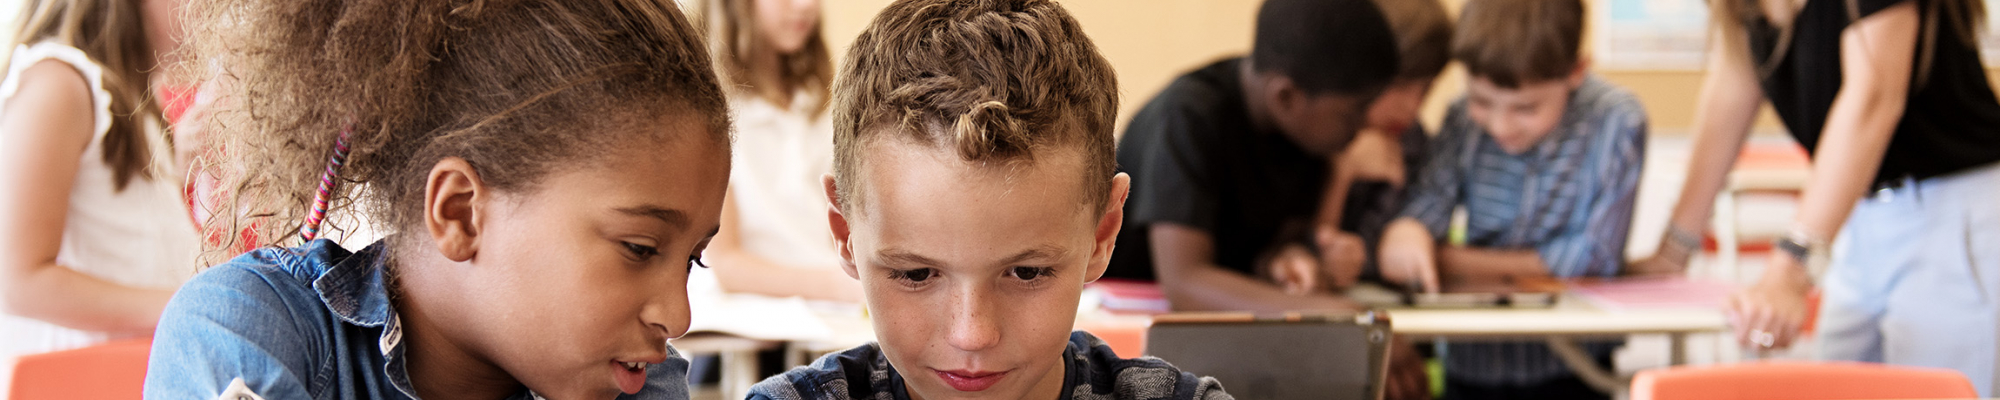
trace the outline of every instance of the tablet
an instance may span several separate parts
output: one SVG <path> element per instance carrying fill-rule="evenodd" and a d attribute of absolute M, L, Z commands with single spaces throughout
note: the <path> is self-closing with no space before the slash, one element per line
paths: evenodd
<path fill-rule="evenodd" d="M 1418 308 L 1451 309 L 1476 308 L 1547 308 L 1555 305 L 1556 294 L 1540 292 L 1506 293 L 1488 292 L 1471 292 L 1467 293 L 1409 293 L 1403 304 Z"/>
<path fill-rule="evenodd" d="M 1547 308 L 1555 305 L 1560 292 L 1566 287 L 1564 282 L 1550 278 L 1525 278 L 1507 282 L 1471 283 L 1457 283 L 1446 286 L 1443 293 L 1429 293 L 1403 292 L 1401 301 L 1403 305 L 1419 308 Z"/>
<path fill-rule="evenodd" d="M 1260 315 L 1245 313 L 1182 313 L 1157 315 L 1148 333 L 1146 352 L 1195 375 L 1215 377 L 1232 396 L 1242 399 L 1305 399 L 1372 400 L 1382 398 L 1391 332 L 1388 317 L 1369 313 L 1290 313 L 1278 315 Z"/>

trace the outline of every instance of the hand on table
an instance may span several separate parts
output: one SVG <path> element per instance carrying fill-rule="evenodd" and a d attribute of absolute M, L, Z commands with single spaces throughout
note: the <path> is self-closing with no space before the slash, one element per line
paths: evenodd
<path fill-rule="evenodd" d="M 1273 281 L 1289 295 L 1304 295 L 1321 290 L 1324 284 L 1319 275 L 1318 259 L 1312 255 L 1310 251 L 1300 245 L 1292 244 L 1284 247 L 1269 261 L 1270 265 L 1266 266 Z"/>
<path fill-rule="evenodd" d="M 1726 316 L 1736 335 L 1737 340 L 1742 346 L 1762 351 L 1788 348 L 1800 333 L 1809 311 L 1807 297 L 1810 291 L 1810 282 L 1802 276 L 1804 270 L 1794 258 L 1782 252 L 1774 252 L 1767 268 L 1778 268 L 1788 272 L 1767 273 L 1756 283 L 1732 295 L 1728 302 Z"/>
<path fill-rule="evenodd" d="M 1362 268 L 1367 258 L 1367 251 L 1365 243 L 1358 235 L 1340 231 L 1330 226 L 1322 226 L 1315 234 L 1315 242 L 1318 247 L 1321 258 L 1319 265 L 1319 270 L 1329 288 L 1339 290 L 1347 289 L 1357 283 L 1362 272 Z"/>
<path fill-rule="evenodd" d="M 1426 293 L 1436 293 L 1440 290 L 1438 272 L 1436 264 L 1435 240 L 1421 223 L 1410 219 L 1398 219 L 1385 228 L 1378 260 L 1384 278 L 1392 282 L 1407 284 L 1413 284 Z"/>
<path fill-rule="evenodd" d="M 1315 256 L 1312 251 L 1298 244 L 1287 245 L 1280 249 L 1265 268 L 1269 271 L 1270 278 L 1289 294 L 1300 295 L 1349 288 L 1357 282 L 1366 256 L 1365 246 L 1359 236 L 1324 227 L 1316 233 L 1315 240 L 1319 256 Z"/>

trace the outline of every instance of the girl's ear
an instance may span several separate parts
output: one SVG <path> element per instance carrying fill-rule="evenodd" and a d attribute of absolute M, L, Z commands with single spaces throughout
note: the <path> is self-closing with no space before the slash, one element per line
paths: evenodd
<path fill-rule="evenodd" d="M 850 278 L 859 279 L 851 244 L 849 240 L 851 231 L 846 216 L 841 212 L 837 184 L 832 174 L 827 174 L 822 177 L 823 187 L 828 204 L 828 214 L 829 224 L 837 250 L 841 258 L 841 265 L 844 271 Z"/>
<path fill-rule="evenodd" d="M 443 256 L 455 262 L 466 262 L 477 254 L 478 235 L 481 227 L 480 212 L 490 197 L 490 189 L 484 185 L 474 168 L 465 160 L 455 157 L 449 157 L 439 161 L 429 173 L 426 184 L 422 220 L 431 239 Z"/>

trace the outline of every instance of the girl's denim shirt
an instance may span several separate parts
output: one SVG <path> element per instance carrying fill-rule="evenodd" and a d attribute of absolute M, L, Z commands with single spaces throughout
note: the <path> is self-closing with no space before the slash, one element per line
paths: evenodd
<path fill-rule="evenodd" d="M 177 292 L 164 311 L 155 334 L 144 390 L 145 399 L 216 399 L 239 377 L 248 390 L 265 399 L 416 399 L 407 370 L 400 321 L 390 299 L 383 242 L 378 242 L 354 254 L 328 240 L 316 240 L 294 249 L 269 248 L 253 251 L 200 273 Z M 668 362 L 648 367 L 646 386 L 637 395 L 622 395 L 620 399 L 688 399 L 686 380 L 688 361 L 670 346 Z M 524 390 L 510 399 L 535 399 L 540 397 Z"/>

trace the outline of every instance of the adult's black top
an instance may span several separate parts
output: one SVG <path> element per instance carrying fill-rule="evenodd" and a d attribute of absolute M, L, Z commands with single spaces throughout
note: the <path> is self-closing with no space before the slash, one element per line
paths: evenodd
<path fill-rule="evenodd" d="M 1912 84 L 1904 114 L 1898 124 L 1873 182 L 1876 186 L 1906 178 L 1923 179 L 2000 161 L 2000 101 L 1996 101 L 1975 44 L 1962 40 L 1948 25 L 1939 25 L 1936 34 L 1928 81 L 1918 82 L 1917 60 L 1925 51 L 1920 42 L 1912 63 Z M 1903 2 L 1916 2 L 1920 10 L 1933 0 L 1809 0 L 1794 19 L 1795 30 L 1788 49 L 1761 79 L 1761 86 L 1784 124 L 1809 153 L 1815 151 L 1831 107 L 1843 83 L 1840 53 L 1840 37 L 1843 30 L 1859 18 L 1850 15 L 1849 4 L 1855 6 L 1856 15 L 1862 18 Z M 1752 62 L 1764 68 L 1778 48 L 1782 30 L 1760 16 L 1746 19 L 1746 31 Z"/>

